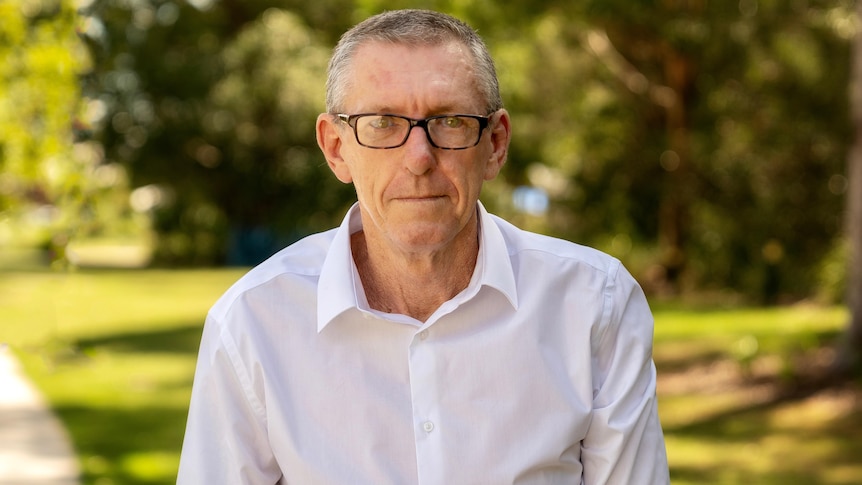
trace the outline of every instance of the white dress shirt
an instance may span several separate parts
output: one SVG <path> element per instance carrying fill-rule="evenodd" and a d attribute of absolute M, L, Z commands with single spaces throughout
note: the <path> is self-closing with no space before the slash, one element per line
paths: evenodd
<path fill-rule="evenodd" d="M 350 234 L 362 228 L 357 205 L 350 210 L 340 228 L 307 237 L 273 256 L 240 279 L 211 309 L 204 328 L 177 484 L 237 485 L 396 484 L 449 485 L 490 484 L 666 484 L 669 480 L 663 437 L 657 414 L 654 367 L 651 356 L 653 320 L 641 288 L 615 258 L 570 242 L 525 232 L 490 214 L 480 204 L 480 251 L 469 287 L 443 305 L 424 323 L 403 315 L 381 313 L 368 306 L 350 251 Z"/>

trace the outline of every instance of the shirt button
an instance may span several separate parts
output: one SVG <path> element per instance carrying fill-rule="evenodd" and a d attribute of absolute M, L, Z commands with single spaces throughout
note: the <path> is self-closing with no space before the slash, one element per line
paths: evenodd
<path fill-rule="evenodd" d="M 419 336 L 420 340 L 426 340 L 429 334 L 428 330 L 422 330 L 419 334 Z"/>
<path fill-rule="evenodd" d="M 434 423 L 430 421 L 425 421 L 422 426 L 424 431 L 430 433 L 434 428 Z"/>

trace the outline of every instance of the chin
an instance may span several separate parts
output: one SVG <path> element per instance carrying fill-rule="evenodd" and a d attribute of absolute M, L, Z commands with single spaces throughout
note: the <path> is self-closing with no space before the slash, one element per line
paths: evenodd
<path fill-rule="evenodd" d="M 411 248 L 417 251 L 434 251 L 444 249 L 455 241 L 460 232 L 459 228 L 450 225 L 436 224 L 421 224 L 406 228 L 400 232 L 395 238 L 403 248 Z"/>

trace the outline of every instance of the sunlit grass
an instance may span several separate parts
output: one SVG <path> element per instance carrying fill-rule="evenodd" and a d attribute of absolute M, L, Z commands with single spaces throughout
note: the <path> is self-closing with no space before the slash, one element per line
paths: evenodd
<path fill-rule="evenodd" d="M 78 453 L 85 484 L 111 485 L 174 484 L 201 327 L 206 310 L 225 289 L 242 274 L 243 270 L 193 271 L 148 271 L 50 273 L 5 273 L 0 281 L 0 331 L 3 341 L 12 345 L 24 365 L 68 427 Z"/>
<path fill-rule="evenodd" d="M 681 306 L 656 305 L 656 342 L 711 338 L 726 341 L 746 335 L 752 335 L 769 339 L 781 339 L 787 336 L 807 337 L 813 334 L 838 330 L 846 323 L 848 316 L 846 309 L 842 307 L 825 307 L 809 304 L 799 304 L 789 306 L 769 308 L 689 308 Z"/>
<path fill-rule="evenodd" d="M 692 307 L 677 304 L 656 306 L 655 357 L 659 371 L 659 401 L 674 485 L 717 484 L 862 484 L 862 443 L 856 437 L 862 435 L 862 411 L 859 407 L 859 392 L 821 392 L 797 399 L 784 399 L 776 395 L 776 386 L 800 373 L 800 357 L 810 355 L 837 339 L 848 319 L 847 310 L 841 307 L 822 307 L 808 304 L 770 308 L 714 308 Z M 768 385 L 759 381 L 765 377 L 772 378 Z M 818 351 L 828 357 L 830 351 Z"/>
<path fill-rule="evenodd" d="M 87 485 L 157 485 L 174 483 L 202 322 L 208 307 L 244 270 L 153 271 L 5 272 L 0 279 L 0 341 L 10 344 L 71 432 Z M 836 338 L 848 317 L 844 308 L 807 305 L 773 308 L 706 308 L 675 303 L 655 305 L 656 337 L 655 357 L 659 371 L 659 401 L 674 484 L 862 484 L 862 441 L 862 419 L 857 394 L 826 391 L 802 399 L 775 400 L 769 389 L 756 383 L 759 376 L 793 374 L 796 356 L 811 352 Z"/>

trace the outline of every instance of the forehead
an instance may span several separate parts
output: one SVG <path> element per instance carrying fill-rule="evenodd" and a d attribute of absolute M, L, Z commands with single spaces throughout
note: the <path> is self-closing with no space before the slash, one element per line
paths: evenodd
<path fill-rule="evenodd" d="M 403 114 L 420 115 L 457 110 L 474 112 L 484 104 L 479 93 L 476 72 L 470 51 L 461 43 L 449 42 L 438 45 L 413 45 L 372 42 L 359 47 L 352 62 L 350 89 L 346 96 L 347 106 L 363 111 L 391 110 Z"/>

